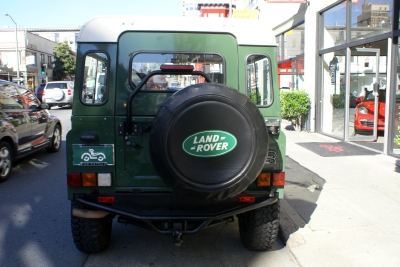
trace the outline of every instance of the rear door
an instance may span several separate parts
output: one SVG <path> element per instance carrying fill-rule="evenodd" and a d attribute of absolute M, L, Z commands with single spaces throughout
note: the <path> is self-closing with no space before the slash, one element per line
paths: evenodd
<path fill-rule="evenodd" d="M 183 33 L 148 32 L 127 32 L 122 35 L 119 40 L 118 70 L 116 91 L 116 132 L 126 120 L 126 102 L 135 85 L 135 79 L 126 74 L 133 74 L 146 72 L 158 69 L 161 62 L 154 59 L 167 55 L 173 55 L 162 63 L 169 64 L 193 64 L 196 70 L 204 71 L 214 78 L 213 82 L 219 82 L 238 89 L 238 72 L 237 43 L 234 36 L 226 34 Z M 149 147 L 149 131 L 143 131 L 135 135 L 126 136 L 118 135 L 116 139 L 116 151 L 124 151 L 116 154 L 117 187 L 132 187 L 141 186 L 161 188 L 165 186 L 157 174 L 151 162 Z M 132 101 L 131 110 L 132 117 L 128 118 L 141 129 L 146 129 L 150 127 L 158 111 L 173 92 L 160 91 L 158 92 L 140 91 Z M 170 85 L 179 83 L 185 87 L 196 81 L 185 81 L 177 77 L 166 77 Z M 222 60 L 217 64 L 210 64 L 198 63 L 202 57 L 218 58 Z M 138 66 L 136 59 L 144 54 L 148 55 L 142 65 Z M 136 79 L 141 75 L 135 75 Z M 135 147 L 131 144 L 138 145 Z"/>

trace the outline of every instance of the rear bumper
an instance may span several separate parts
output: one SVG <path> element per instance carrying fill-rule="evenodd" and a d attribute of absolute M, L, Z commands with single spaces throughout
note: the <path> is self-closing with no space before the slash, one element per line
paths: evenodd
<path fill-rule="evenodd" d="M 140 221 L 154 221 L 177 220 L 216 220 L 242 213 L 265 206 L 271 205 L 278 201 L 278 194 L 274 194 L 271 198 L 266 192 L 262 194 L 250 192 L 242 195 L 250 195 L 255 196 L 255 203 L 238 203 L 238 196 L 227 200 L 216 202 L 203 201 L 183 197 L 179 195 L 164 193 L 156 194 L 146 194 L 134 195 L 130 194 L 110 195 L 115 197 L 115 203 L 109 204 L 97 203 L 97 197 L 90 195 L 75 195 L 74 200 L 84 205 L 89 210 L 94 210 L 105 211 L 109 213 Z"/>

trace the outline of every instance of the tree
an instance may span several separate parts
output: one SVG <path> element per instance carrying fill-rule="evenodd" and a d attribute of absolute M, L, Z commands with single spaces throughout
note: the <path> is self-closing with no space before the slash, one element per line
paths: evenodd
<path fill-rule="evenodd" d="M 65 42 L 60 43 L 54 48 L 55 52 L 55 61 L 53 61 L 54 65 L 53 74 L 53 79 L 56 80 L 64 80 L 66 77 L 70 80 L 72 80 L 74 76 L 75 72 L 75 67 L 76 59 L 73 54 L 73 52 L 69 47 L 67 41 L 63 41 Z"/>

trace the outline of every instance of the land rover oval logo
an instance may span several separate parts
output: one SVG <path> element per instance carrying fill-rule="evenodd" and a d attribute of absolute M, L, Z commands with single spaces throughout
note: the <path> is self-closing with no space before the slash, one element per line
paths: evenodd
<path fill-rule="evenodd" d="M 202 157 L 213 157 L 223 155 L 231 151 L 235 148 L 237 144 L 237 140 L 235 136 L 227 132 L 223 131 L 213 130 L 209 130 L 196 133 L 192 135 L 185 139 L 182 145 L 184 151 L 189 154 L 193 156 Z"/>

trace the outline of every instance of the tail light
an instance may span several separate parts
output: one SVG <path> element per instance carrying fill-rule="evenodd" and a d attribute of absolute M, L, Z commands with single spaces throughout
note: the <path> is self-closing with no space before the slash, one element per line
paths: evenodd
<path fill-rule="evenodd" d="M 285 184 L 285 172 L 281 172 L 277 173 L 272 173 L 272 185 L 274 186 L 278 186 L 283 187 Z"/>
<path fill-rule="evenodd" d="M 95 186 L 97 185 L 96 180 L 96 173 L 82 173 L 82 186 Z"/>
<path fill-rule="evenodd" d="M 95 187 L 93 186 L 106 187 L 111 186 L 111 173 L 67 173 L 67 185 L 70 187 L 82 187 L 80 186 L 89 187 Z"/>
<path fill-rule="evenodd" d="M 257 186 L 270 186 L 271 184 L 271 173 L 260 173 L 257 178 Z"/>
<path fill-rule="evenodd" d="M 285 183 L 285 172 L 273 173 L 267 173 L 261 172 L 257 177 L 256 182 L 257 186 L 270 186 L 283 187 Z"/>
<path fill-rule="evenodd" d="M 99 196 L 98 199 L 98 203 L 114 203 L 115 201 L 115 197 L 113 196 Z"/>
<path fill-rule="evenodd" d="M 68 173 L 67 176 L 67 185 L 70 187 L 76 187 L 81 186 L 81 174 L 79 173 Z"/>
<path fill-rule="evenodd" d="M 254 203 L 255 201 L 255 197 L 253 196 L 239 196 L 238 198 L 238 202 L 243 203 Z"/>
<path fill-rule="evenodd" d="M 71 95 L 71 91 L 72 90 L 68 89 L 68 95 Z"/>

